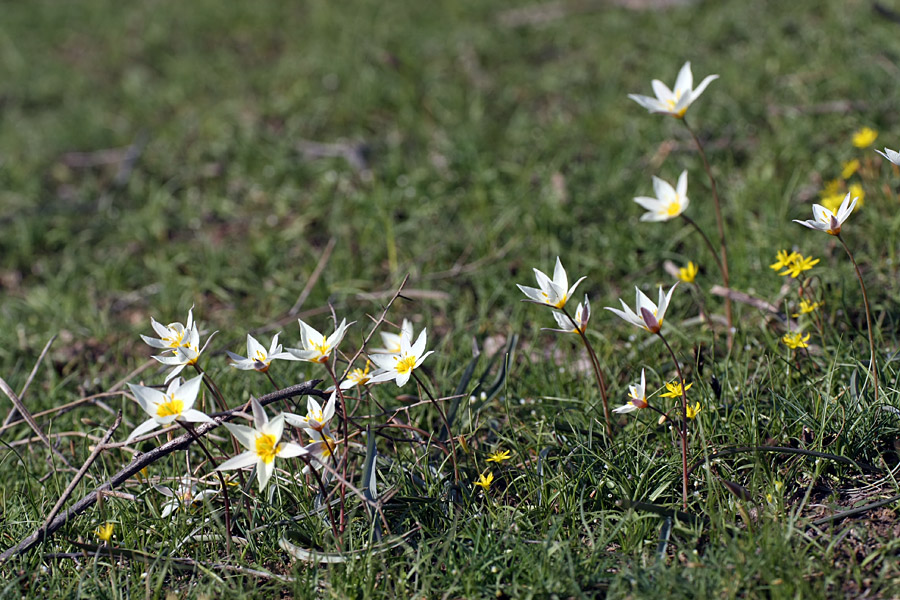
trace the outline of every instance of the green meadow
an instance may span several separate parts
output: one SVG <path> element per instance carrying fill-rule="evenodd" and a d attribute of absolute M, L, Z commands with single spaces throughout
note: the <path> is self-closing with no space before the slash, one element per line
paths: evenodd
<path fill-rule="evenodd" d="M 0 379 L 0 554 L 0 598 L 835 598 L 900 596 L 899 366 L 900 170 L 874 150 L 900 148 L 900 6 L 893 2 L 615 0 L 391 2 L 35 1 L 0 8 Z M 284 429 L 283 444 L 338 444 L 326 464 L 241 445 L 224 426 L 203 431 L 202 445 L 160 454 L 159 447 L 184 434 L 177 426 L 124 442 L 148 418 L 129 383 L 161 391 L 170 369 L 152 358 L 178 355 L 148 346 L 139 336 L 158 337 L 150 322 L 184 323 L 191 308 L 204 350 L 183 377 L 206 373 L 194 407 L 207 414 L 252 410 L 251 397 L 265 400 L 269 420 L 283 410 L 306 416 L 307 397 L 274 398 L 278 390 L 306 382 L 323 406 L 334 375 L 360 367 L 406 319 L 431 352 L 402 387 L 391 380 L 340 394 L 329 430 Z M 285 348 L 303 348 L 299 319 L 328 336 L 343 319 L 353 323 L 325 363 L 275 359 L 266 374 L 233 368 L 227 351 L 245 357 L 248 332 L 267 349 L 275 333 Z M 572 311 L 588 296 L 592 311 L 583 336 L 559 332 L 550 307 L 527 303 L 517 285 L 536 286 L 534 268 L 552 276 L 557 256 L 577 287 L 565 308 Z M 643 109 L 627 94 L 653 95 L 652 79 L 671 85 L 687 60 L 695 83 L 718 74 L 681 119 Z M 676 285 L 659 336 L 628 323 L 603 307 L 634 306 L 635 286 L 656 302 L 659 285 L 668 291 L 691 261 L 699 272 Z M 684 170 L 688 177 L 686 219 L 649 222 L 634 197 L 654 196 L 653 175 L 674 184 Z M 818 201 L 835 210 L 847 192 L 860 199 L 837 236 L 800 226 Z M 723 292 L 714 191 L 686 121 L 706 152 L 721 204 L 730 283 Z M 83 510 L 66 512 L 133 461 L 160 455 Z M 594 367 L 601 371 L 610 411 L 627 404 L 644 370 L 648 408 L 605 415 Z M 27 550 L 7 552 L 42 528 L 63 493 L 65 522 Z M 781 250 L 807 258 L 792 274 L 771 267 Z M 260 459 L 242 470 L 214 468 L 247 449 Z M 256 474 L 273 455 L 275 471 L 262 490 Z M 842 242 L 855 259 L 868 293 L 871 330 L 857 273 Z M 686 433 L 687 497 L 683 495 L 682 431 Z M 685 379 L 688 420 L 678 392 L 679 368 Z M 32 423 L 15 413 L 11 396 L 22 402 Z M 730 294 L 734 328 L 729 331 L 724 294 Z M 121 411 L 121 425 L 99 446 Z"/>

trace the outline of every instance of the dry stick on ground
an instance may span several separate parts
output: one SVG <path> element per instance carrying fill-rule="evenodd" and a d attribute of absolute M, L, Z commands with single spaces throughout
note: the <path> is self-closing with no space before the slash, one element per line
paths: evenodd
<path fill-rule="evenodd" d="M 36 374 L 39 367 L 57 336 L 55 333 L 45 345 L 26 381 L 19 395 L 20 400 L 24 398 Z M 17 407 L 14 406 L 7 416 L 3 423 L 4 428 L 9 425 L 12 421 L 16 419 L 19 413 Z"/>
<path fill-rule="evenodd" d="M 295 316 L 299 311 L 305 301 L 311 292 L 313 287 L 320 277 L 329 259 L 336 244 L 336 238 L 331 236 L 314 270 L 303 289 L 297 300 L 288 312 L 288 316 Z"/>
<path fill-rule="evenodd" d="M 188 448 L 194 440 L 189 434 L 184 434 L 146 453 L 136 457 L 128 464 L 106 482 L 79 500 L 62 514 L 54 518 L 51 522 L 0 555 L 0 562 L 4 562 L 17 555 L 34 547 L 65 525 L 69 521 L 89 508 L 97 502 L 98 494 L 119 486 L 143 468 L 176 451 Z M 259 398 L 260 404 L 264 406 L 288 398 L 300 395 L 319 392 L 315 387 L 321 380 L 313 380 L 291 386 Z M 212 423 L 203 423 L 194 430 L 198 436 L 203 436 L 242 410 L 240 406 L 217 415 Z"/>
<path fill-rule="evenodd" d="M 67 467 L 72 468 L 72 466 L 62 454 L 57 450 L 53 446 L 49 439 L 40 428 L 20 399 L 4 380 L 0 377 L 0 389 L 8 396 L 24 419 L 41 440 Z"/>
<path fill-rule="evenodd" d="M 121 411 L 118 411 L 114 422 L 96 446 L 63 493 L 46 518 L 42 529 L 46 530 L 47 527 L 65 503 L 77 485 L 83 478 L 86 474 L 89 468 L 104 449 L 106 444 L 121 423 L 122 417 Z"/>

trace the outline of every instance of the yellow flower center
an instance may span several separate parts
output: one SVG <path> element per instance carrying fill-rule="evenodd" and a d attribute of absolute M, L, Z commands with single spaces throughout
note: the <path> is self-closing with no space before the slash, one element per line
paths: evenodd
<path fill-rule="evenodd" d="M 270 434 L 259 434 L 255 442 L 255 452 L 264 463 L 268 464 L 274 461 L 275 456 L 277 455 L 281 448 L 281 444 L 277 444 L 275 437 Z"/>
<path fill-rule="evenodd" d="M 186 330 L 181 332 L 180 333 L 174 330 L 169 330 L 173 332 L 170 338 L 168 338 L 170 347 L 174 348 L 181 347 L 182 343 Z"/>
<path fill-rule="evenodd" d="M 332 452 L 336 445 L 333 438 L 327 435 L 322 436 L 324 442 L 322 452 L 322 457 L 330 457 L 333 452 Z M 316 442 L 318 440 L 311 439 L 309 443 L 311 444 Z"/>
<path fill-rule="evenodd" d="M 326 339 L 323 338 L 320 343 L 313 342 L 311 341 L 310 343 L 313 349 L 319 352 L 322 355 L 316 359 L 316 362 L 323 362 L 327 361 L 330 350 L 330 347 Z"/>
<path fill-rule="evenodd" d="M 180 415 L 184 408 L 184 404 L 182 400 L 170 396 L 168 401 L 160 404 L 157 409 L 157 417 L 167 417 Z"/>
<path fill-rule="evenodd" d="M 670 203 L 666 209 L 667 216 L 673 217 L 678 215 L 681 210 L 681 205 L 678 197 L 675 198 L 677 199 Z"/>
<path fill-rule="evenodd" d="M 398 360 L 396 367 L 397 372 L 402 375 L 407 373 L 411 371 L 415 368 L 416 364 L 416 357 L 408 355 Z"/>

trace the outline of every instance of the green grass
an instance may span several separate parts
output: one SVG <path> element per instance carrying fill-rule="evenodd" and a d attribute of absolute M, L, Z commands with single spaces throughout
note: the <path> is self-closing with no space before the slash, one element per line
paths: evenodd
<path fill-rule="evenodd" d="M 150 333 L 149 320 L 182 321 L 190 305 L 205 331 L 218 331 L 203 362 L 233 406 L 271 390 L 267 380 L 229 369 L 223 350 L 242 353 L 247 330 L 297 346 L 299 329 L 289 313 L 332 238 L 334 250 L 299 313 L 320 330 L 329 328 L 329 307 L 357 323 L 343 345 L 354 352 L 406 274 L 410 291 L 391 308 L 389 321 L 427 327 L 432 350 L 423 373 L 438 395 L 452 395 L 472 358 L 472 340 L 501 347 L 514 333 L 520 336 L 508 374 L 496 395 L 483 404 L 473 381 L 495 382 L 500 365 L 481 357 L 454 426 L 473 452 L 461 456 L 463 498 L 452 505 L 441 477 L 453 472 L 441 453 L 379 439 L 378 484 L 391 534 L 408 534 L 403 545 L 341 564 L 311 567 L 277 548 L 283 535 L 303 547 L 337 551 L 330 527 L 314 512 L 316 491 L 297 483 L 281 486 L 272 502 L 255 496 L 235 506 L 235 533 L 249 542 L 226 557 L 220 501 L 161 519 L 162 495 L 136 480 L 126 488 L 137 500 L 105 499 L 38 548 L 4 565 L 0 596 L 54 597 L 486 597 L 686 597 L 891 597 L 900 593 L 892 506 L 829 525 L 811 527 L 812 520 L 899 493 L 892 477 L 900 421 L 861 389 L 869 354 L 858 284 L 841 248 L 830 237 L 798 227 L 825 181 L 837 177 L 845 159 L 877 156 L 851 146 L 851 133 L 866 124 L 881 132 L 875 146 L 898 147 L 898 27 L 862 2 L 703 2 L 656 12 L 602 6 L 532 25 L 504 26 L 504 12 L 538 4 L 462 2 L 155 3 L 132 5 L 96 0 L 68 4 L 40 1 L 4 6 L 0 40 L 0 377 L 20 391 L 49 336 L 58 335 L 24 400 L 33 413 L 107 390 L 152 355 L 137 335 Z M 783 279 L 767 268 L 782 247 L 822 259 L 811 273 L 823 300 L 823 333 L 810 329 L 819 353 L 788 352 L 776 322 L 755 308 L 737 304 L 735 349 L 696 321 L 698 295 L 677 291 L 666 331 L 704 409 L 692 424 L 691 461 L 728 447 L 776 445 L 829 453 L 882 469 L 868 472 L 829 459 L 750 452 L 727 456 L 695 471 L 689 512 L 702 521 L 675 520 L 661 548 L 666 518 L 626 502 L 680 508 L 680 457 L 673 433 L 645 411 L 618 420 L 615 442 L 605 442 L 599 397 L 580 345 L 539 329 L 553 324 L 549 312 L 521 302 L 515 283 L 533 285 L 531 267 L 549 271 L 557 254 L 594 303 L 590 331 L 618 406 L 644 366 L 651 391 L 676 378 L 674 365 L 661 346 L 601 308 L 672 280 L 662 263 L 698 262 L 700 296 L 709 312 L 722 313 L 722 302 L 706 292 L 718 279 L 714 263 L 695 233 L 678 223 L 644 224 L 632 197 L 651 194 L 651 174 L 672 181 L 687 168 L 692 217 L 711 235 L 716 231 L 708 183 L 687 134 L 674 119 L 648 114 L 625 95 L 649 92 L 652 77 L 671 83 L 684 60 L 692 60 L 695 79 L 720 74 L 687 115 L 705 143 L 723 195 L 733 287 L 777 303 Z M 866 205 L 844 229 L 871 292 L 885 405 L 897 406 L 898 218 L 895 173 L 884 165 L 866 184 Z M 73 476 L 40 443 L 16 444 L 34 434 L 22 423 L 0 434 L 0 546 L 5 549 L 36 530 Z M 114 417 L 95 403 L 39 420 L 45 432 L 102 435 Z M 46 557 L 97 542 L 92 529 L 109 519 L 116 524 L 115 547 L 156 556 L 151 565 L 99 552 L 76 560 Z M 341 157 L 309 157 L 301 148 L 305 142 L 362 144 L 368 167 L 360 172 Z M 120 162 L 77 167 L 71 154 L 131 146 L 142 150 L 132 169 L 120 174 Z M 181 570 L 167 556 L 226 563 L 294 578 L 287 584 L 219 569 Z M 104 452 L 73 496 L 80 497 L 131 459 L 124 450 Z M 371 519 L 355 499 L 343 551 L 374 545 Z M 498 447 L 512 450 L 488 495 L 476 493 L 471 484 Z M 321 367 L 281 362 L 272 371 L 283 385 L 326 376 Z M 150 478 L 169 485 L 187 469 L 182 452 L 151 466 Z M 103 398 L 106 407 L 125 410 L 119 441 L 144 418 L 131 398 Z M 77 468 L 90 452 L 91 440 L 64 435 L 58 448 Z M 386 384 L 372 392 L 381 406 L 400 407 L 415 390 Z M 441 427 L 436 410 L 417 405 L 408 418 L 428 433 Z M 214 485 L 201 453 L 191 450 L 190 465 Z M 163 373 L 151 367 L 130 380 L 159 385 Z M 720 481 L 745 487 L 753 499 L 739 501 Z M 353 481 L 360 485 L 364 446 L 352 462 Z M 199 531 L 219 539 L 181 541 Z M 222 431 L 217 453 L 232 453 Z M 357 414 L 379 412 L 367 402 Z"/>

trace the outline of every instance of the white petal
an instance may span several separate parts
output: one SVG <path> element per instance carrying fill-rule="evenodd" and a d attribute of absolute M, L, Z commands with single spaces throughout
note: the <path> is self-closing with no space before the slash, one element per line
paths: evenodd
<path fill-rule="evenodd" d="M 708 85 L 713 81 L 719 78 L 718 74 L 714 74 L 708 76 L 702 80 L 698 87 L 694 88 L 691 94 L 691 101 L 696 100 L 705 90 Z"/>
<path fill-rule="evenodd" d="M 141 334 L 140 336 L 144 342 L 152 347 L 160 349 L 171 349 L 170 345 L 166 342 L 162 340 L 154 338 L 149 337 Z"/>
<path fill-rule="evenodd" d="M 188 380 L 178 388 L 177 394 L 174 396 L 183 401 L 185 410 L 193 407 L 200 389 L 203 377 L 202 375 L 199 375 L 189 380 Z"/>
<path fill-rule="evenodd" d="M 381 371 L 377 371 L 373 373 L 369 381 L 369 384 L 374 384 L 392 380 L 396 379 L 398 375 L 397 375 L 396 371 L 390 370 L 385 370 Z"/>
<path fill-rule="evenodd" d="M 656 198 L 646 197 L 634 197 L 633 201 L 649 211 L 655 212 L 661 209 L 663 203 Z"/>
<path fill-rule="evenodd" d="M 286 422 L 291 425 L 298 428 L 305 428 L 309 426 L 309 421 L 306 417 L 302 417 L 293 413 L 282 413 Z"/>
<path fill-rule="evenodd" d="M 420 333 L 415 343 L 412 347 L 410 353 L 414 356 L 421 356 L 424 351 L 427 342 L 426 333 L 426 329 L 423 329 Z"/>
<path fill-rule="evenodd" d="M 672 185 L 660 178 L 652 176 L 654 191 L 656 193 L 657 197 L 662 203 L 667 205 L 675 200 L 676 192 Z"/>
<path fill-rule="evenodd" d="M 153 419 L 149 419 L 140 425 L 130 434 L 126 440 L 126 443 L 158 427 L 160 425 Z"/>
<path fill-rule="evenodd" d="M 335 406 L 337 394 L 335 390 L 331 395 L 324 408 L 322 412 L 322 422 L 326 423 L 330 422 L 334 415 L 335 411 Z"/>
<path fill-rule="evenodd" d="M 265 349 L 255 338 L 248 334 L 247 337 L 247 354 L 248 358 L 255 359 L 258 353 L 262 353 L 262 356 L 267 356 L 267 353 Z"/>
<path fill-rule="evenodd" d="M 264 409 L 257 399 L 251 396 L 251 404 L 254 421 L 254 425 L 257 430 L 262 430 L 269 421 Z"/>
<path fill-rule="evenodd" d="M 220 464 L 215 470 L 229 470 L 245 468 L 253 465 L 257 462 L 258 458 L 255 452 L 250 451 L 246 451 Z"/>
<path fill-rule="evenodd" d="M 128 385 L 142 409 L 147 413 L 151 415 L 155 415 L 157 405 L 165 399 L 165 395 L 158 390 L 144 386 L 131 384 Z"/>
<path fill-rule="evenodd" d="M 189 422 L 214 422 L 209 416 L 202 412 L 198 410 L 194 409 L 186 409 L 188 410 L 183 410 L 180 416 L 181 420 Z"/>
<path fill-rule="evenodd" d="M 690 62 L 688 60 L 680 70 L 676 79 L 674 90 L 675 95 L 683 94 L 690 91 L 693 86 L 693 79 Z"/>
<path fill-rule="evenodd" d="M 255 445 L 256 432 L 248 426 L 238 424 L 224 423 L 223 424 L 242 446 L 251 450 L 255 449 Z"/>
<path fill-rule="evenodd" d="M 412 374 L 412 370 L 409 370 L 402 374 L 398 373 L 396 376 L 395 380 L 398 387 L 404 386 L 409 380 Z"/>
<path fill-rule="evenodd" d="M 677 187 L 676 191 L 677 195 L 681 198 L 686 198 L 687 194 L 688 175 L 688 171 L 684 170 L 680 175 L 677 183 Z"/>
<path fill-rule="evenodd" d="M 282 412 L 277 415 L 266 424 L 262 430 L 262 432 L 273 436 L 277 443 L 282 437 L 283 433 L 285 418 Z"/>
<path fill-rule="evenodd" d="M 260 460 L 257 463 L 257 478 L 260 490 L 265 489 L 275 469 L 274 460 L 267 462 Z"/>
<path fill-rule="evenodd" d="M 674 99 L 674 93 L 660 80 L 655 79 L 650 82 L 653 90 L 658 99 L 664 102 L 670 99 Z"/>
<path fill-rule="evenodd" d="M 524 286 L 520 284 L 517 284 L 517 287 L 527 296 L 531 299 L 537 302 L 544 303 L 545 300 L 540 289 Z"/>
<path fill-rule="evenodd" d="M 554 268 L 553 283 L 559 288 L 564 290 L 568 288 L 568 281 L 566 272 L 558 255 L 556 258 L 556 263 Z"/>
<path fill-rule="evenodd" d="M 277 455 L 278 456 L 284 458 L 288 458 L 300 456 L 306 454 L 307 451 L 304 447 L 292 442 L 283 443 Z"/>
<path fill-rule="evenodd" d="M 375 354 L 370 356 L 370 360 L 378 367 L 381 369 L 390 370 L 394 370 L 398 360 L 398 355 L 394 354 Z"/>

